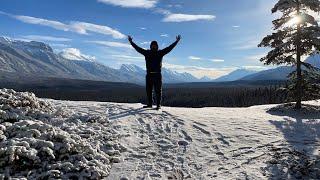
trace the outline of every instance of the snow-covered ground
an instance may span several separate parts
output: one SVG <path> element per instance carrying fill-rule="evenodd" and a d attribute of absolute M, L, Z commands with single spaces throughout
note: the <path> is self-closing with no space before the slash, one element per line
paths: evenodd
<path fill-rule="evenodd" d="M 110 180 L 123 178 L 132 179 L 237 179 L 266 179 L 270 177 L 289 177 L 286 173 L 280 171 L 286 171 L 286 167 L 273 166 L 267 162 L 273 159 L 275 148 L 304 150 L 313 155 L 319 155 L 320 141 L 319 143 L 320 128 L 319 124 L 320 113 L 309 114 L 288 112 L 289 116 L 282 115 L 281 112 L 266 112 L 275 105 L 259 106 L 247 108 L 207 108 L 197 109 L 164 107 L 162 111 L 146 110 L 141 108 L 141 104 L 126 104 L 83 102 L 67 102 L 55 101 L 56 105 L 62 104 L 71 109 L 87 114 L 105 114 L 113 124 L 113 128 L 121 135 L 120 143 L 128 149 L 121 156 L 121 162 L 113 165 L 108 178 Z M 316 165 L 320 168 L 320 162 Z M 316 101 L 311 104 L 318 104 Z"/>
<path fill-rule="evenodd" d="M 20 160 L 4 157 L 5 147 L 27 146 L 34 158 L 46 159 L 46 169 L 35 166 L 33 173 L 38 173 L 42 170 L 51 170 L 50 176 L 77 176 L 81 171 L 83 178 L 87 175 L 96 175 L 92 179 L 99 177 L 112 180 L 121 179 L 276 179 L 287 178 L 292 179 L 304 177 L 316 179 L 320 173 L 320 161 L 319 157 L 320 143 L 320 116 L 319 109 L 310 110 L 298 113 L 289 110 L 277 111 L 270 111 L 277 105 L 256 106 L 248 108 L 204 108 L 198 109 L 165 107 L 160 111 L 142 109 L 140 104 L 127 104 L 44 100 L 51 109 L 48 116 L 32 116 L 32 120 L 16 122 L 6 125 L 0 120 L 0 136 L 7 135 L 5 140 L 0 141 L 0 175 L 15 171 L 22 171 L 16 169 L 16 163 Z M 24 135 L 10 134 L 9 130 L 21 133 L 21 127 L 29 126 L 35 122 L 48 124 L 48 128 L 35 137 L 28 135 L 28 144 L 18 143 Z M 64 134 L 65 142 L 69 143 L 71 147 L 80 147 L 73 150 L 67 150 L 60 152 L 58 148 L 64 144 L 49 137 L 53 134 L 52 130 Z M 34 139 L 44 139 L 53 143 L 44 150 L 29 142 Z M 320 105 L 319 102 L 314 101 L 307 104 Z M 48 153 L 40 156 L 36 153 L 42 151 Z M 61 158 L 61 153 L 65 153 L 68 158 Z M 5 170 L 1 169 L 3 163 L 7 163 Z M 36 159 L 34 164 L 40 165 Z M 70 164 L 66 164 L 69 160 Z"/>

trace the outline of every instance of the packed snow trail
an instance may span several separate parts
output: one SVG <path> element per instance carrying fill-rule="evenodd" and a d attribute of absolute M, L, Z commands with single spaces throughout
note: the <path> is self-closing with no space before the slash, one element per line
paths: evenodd
<path fill-rule="evenodd" d="M 276 105 L 258 106 L 247 108 L 206 108 L 198 109 L 165 107 L 160 111 L 141 108 L 141 104 L 122 104 L 110 103 L 53 101 L 56 105 L 60 104 L 76 111 L 91 115 L 98 114 L 105 114 L 113 124 L 112 126 L 120 135 L 120 143 L 126 147 L 126 151 L 122 153 L 120 163 L 114 164 L 107 179 L 113 180 L 118 179 L 243 179 L 270 179 L 287 178 L 291 176 L 287 167 L 281 167 L 281 163 L 286 164 L 288 160 L 271 164 L 266 162 L 280 161 L 279 151 L 290 150 L 281 154 L 289 153 L 294 149 L 305 152 L 310 155 L 319 155 L 320 144 L 319 140 L 320 132 L 319 122 L 320 118 L 319 112 L 311 116 L 306 114 L 283 116 L 266 112 Z M 314 165 L 319 168 L 320 164 L 319 158 Z M 318 172 L 311 171 L 314 178 Z M 275 153 L 278 157 L 272 157 Z M 298 173 L 297 178 L 302 175 Z M 320 104 L 315 102 L 311 103 Z"/>

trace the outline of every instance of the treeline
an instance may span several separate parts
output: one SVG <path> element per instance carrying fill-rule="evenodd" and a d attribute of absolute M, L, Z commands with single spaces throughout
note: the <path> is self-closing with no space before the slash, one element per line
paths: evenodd
<path fill-rule="evenodd" d="M 178 89 L 172 88 L 164 90 L 164 105 L 178 107 L 246 107 L 256 105 L 270 104 L 281 103 L 286 102 L 287 98 L 287 94 L 277 90 L 281 87 L 280 86 L 252 87 L 228 87 L 204 88 L 188 88 Z"/>
<path fill-rule="evenodd" d="M 198 108 L 203 107 L 246 107 L 256 105 L 280 103 L 286 102 L 287 94 L 277 90 L 282 86 L 278 85 L 271 85 L 273 86 L 245 87 L 239 87 L 235 86 L 225 87 L 212 87 L 208 88 L 202 87 L 198 88 L 176 87 L 167 87 L 163 89 L 163 106 L 182 107 L 194 107 Z M 20 87 L 12 87 L 16 90 L 21 91 L 27 91 L 34 92 L 38 97 L 55 99 L 60 100 L 85 101 L 115 102 L 124 103 L 145 103 L 145 87 L 133 86 L 124 87 L 126 86 L 117 87 L 117 86 L 106 88 L 97 87 L 88 89 L 82 88 L 77 88 L 53 87 L 33 86 L 28 88 Z"/>

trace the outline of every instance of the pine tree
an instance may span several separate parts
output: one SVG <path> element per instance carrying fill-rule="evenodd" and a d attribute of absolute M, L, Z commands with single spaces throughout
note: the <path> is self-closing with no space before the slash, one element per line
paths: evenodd
<path fill-rule="evenodd" d="M 279 12 L 283 14 L 280 18 L 273 21 L 274 28 L 275 32 L 271 35 L 266 36 L 259 45 L 259 47 L 271 47 L 272 49 L 267 55 L 260 60 L 267 65 L 278 65 L 283 64 L 296 66 L 296 70 L 290 74 L 290 78 L 294 84 L 290 90 L 296 102 L 296 109 L 301 109 L 301 101 L 306 92 L 304 88 L 307 82 L 307 78 L 310 73 L 304 69 L 310 70 L 314 72 L 315 68 L 311 65 L 302 61 L 302 57 L 311 55 L 315 51 L 320 49 L 320 29 L 316 19 L 311 13 L 319 13 L 320 9 L 320 0 L 279 0 L 272 10 L 272 14 Z"/>

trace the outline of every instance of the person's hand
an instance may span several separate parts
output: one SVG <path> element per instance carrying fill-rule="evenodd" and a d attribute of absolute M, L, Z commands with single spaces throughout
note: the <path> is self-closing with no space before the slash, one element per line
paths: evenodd
<path fill-rule="evenodd" d="M 181 35 L 177 35 L 179 36 L 176 36 L 176 40 L 179 42 L 181 39 Z"/>
<path fill-rule="evenodd" d="M 128 37 L 129 42 L 132 42 L 133 39 L 129 34 Z"/>

